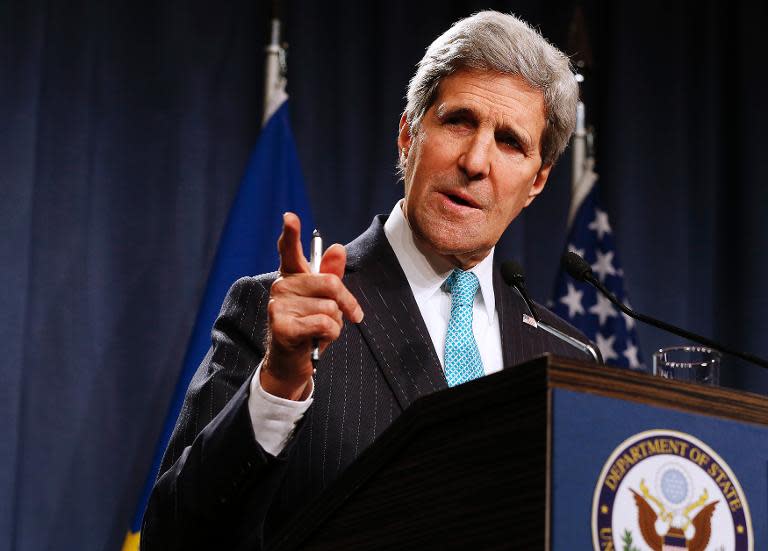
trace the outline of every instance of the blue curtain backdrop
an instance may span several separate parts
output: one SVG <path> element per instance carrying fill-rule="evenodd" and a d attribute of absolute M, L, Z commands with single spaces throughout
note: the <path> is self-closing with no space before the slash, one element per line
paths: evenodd
<path fill-rule="evenodd" d="M 119 550 L 143 481 L 180 366 L 221 229 L 259 131 L 264 45 L 267 41 L 269 3 L 235 0 L 220 2 L 55 2 L 8 0 L 0 4 L 0 338 L 5 347 L 0 371 L 0 414 L 4 418 L 0 459 L 0 548 L 16 551 L 59 549 Z M 652 3 L 583 2 L 596 65 L 587 89 L 590 121 L 596 126 L 601 187 L 624 265 L 627 289 L 635 308 L 767 357 L 768 233 L 764 220 L 768 203 L 766 137 L 764 30 L 768 25 L 765 3 Z M 329 240 L 347 242 L 365 228 L 374 214 L 388 211 L 401 192 L 394 172 L 396 131 L 406 83 L 428 43 L 454 20 L 486 6 L 515 12 L 535 24 L 554 42 L 564 48 L 574 1 L 440 2 L 380 2 L 290 0 L 285 3 L 293 126 L 316 224 Z M 564 241 L 568 198 L 569 158 L 555 168 L 547 190 L 508 232 L 496 254 L 515 258 L 526 266 L 531 293 L 540 300 L 548 299 Z M 734 363 L 722 376 L 724 383 L 768 394 L 768 376 Z M 641 326 L 639 338 L 645 354 L 679 340 Z"/>

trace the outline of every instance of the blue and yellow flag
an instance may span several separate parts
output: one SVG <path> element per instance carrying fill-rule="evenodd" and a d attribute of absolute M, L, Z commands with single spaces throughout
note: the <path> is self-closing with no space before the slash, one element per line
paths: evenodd
<path fill-rule="evenodd" d="M 274 271 L 279 265 L 276 243 L 282 228 L 282 214 L 286 211 L 295 212 L 302 220 L 303 241 L 307 243 L 314 227 L 292 132 L 290 128 L 288 102 L 283 101 L 266 123 L 253 152 L 221 237 L 173 397 L 145 484 L 128 534 L 122 551 L 138 551 L 142 518 L 166 447 L 178 417 L 189 382 L 211 344 L 211 330 L 229 287 L 240 277 Z"/>

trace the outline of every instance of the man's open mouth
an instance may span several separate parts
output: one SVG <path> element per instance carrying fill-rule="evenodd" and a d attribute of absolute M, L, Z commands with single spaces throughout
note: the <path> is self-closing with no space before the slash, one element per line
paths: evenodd
<path fill-rule="evenodd" d="M 444 195 L 452 202 L 458 205 L 473 208 L 479 208 L 479 205 L 470 198 L 466 196 L 454 193 L 448 192 L 444 192 Z"/>

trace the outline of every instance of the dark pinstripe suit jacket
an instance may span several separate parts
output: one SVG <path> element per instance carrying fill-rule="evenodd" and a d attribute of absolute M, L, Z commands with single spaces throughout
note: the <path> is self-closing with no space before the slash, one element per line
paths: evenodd
<path fill-rule="evenodd" d="M 247 405 L 248 381 L 264 354 L 267 328 L 266 309 L 270 287 L 277 274 L 241 279 L 232 286 L 213 329 L 213 345 L 191 382 L 180 417 L 170 442 L 144 520 L 141 549 L 258 549 L 303 506 L 334 480 L 406 407 L 419 397 L 447 387 L 445 377 L 410 288 L 383 231 L 384 216 L 378 216 L 367 231 L 347 247 L 348 263 L 344 280 L 366 314 L 361 325 L 346 324 L 340 336 L 323 354 L 316 375 L 314 401 L 285 450 L 276 459 L 264 452 L 254 439 Z M 589 359 L 575 349 L 520 321 L 527 311 L 521 298 L 506 286 L 495 269 L 494 285 L 505 366 L 511 366 L 546 352 Z M 575 330 L 542 308 L 544 320 L 576 336 Z"/>

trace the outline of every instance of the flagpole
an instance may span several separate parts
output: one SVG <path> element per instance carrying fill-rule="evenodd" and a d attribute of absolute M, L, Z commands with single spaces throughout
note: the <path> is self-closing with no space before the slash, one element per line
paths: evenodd
<path fill-rule="evenodd" d="M 264 94 L 262 128 L 287 97 L 285 90 L 286 82 L 286 69 L 285 50 L 280 41 L 281 29 L 281 22 L 278 16 L 278 2 L 274 2 L 273 7 L 273 17 L 271 21 L 271 35 L 270 42 L 265 49 L 266 56 L 265 63 Z"/>
<path fill-rule="evenodd" d="M 571 226 L 580 202 L 575 199 L 579 194 L 580 189 L 585 170 L 585 166 L 587 158 L 587 136 L 585 119 L 586 119 L 585 105 L 580 99 L 577 104 L 576 115 L 576 127 L 572 143 L 572 167 L 571 190 L 571 202 L 568 217 L 568 227 Z M 583 82 L 584 77 L 578 73 L 574 76 L 579 83 Z"/>
<path fill-rule="evenodd" d="M 576 127 L 572 142 L 572 150 L 571 199 L 568 217 L 568 227 L 570 228 L 580 205 L 594 183 L 594 175 L 592 171 L 593 159 L 591 143 L 592 139 L 591 132 L 586 125 L 586 108 L 583 99 L 585 95 L 585 76 L 589 75 L 593 64 L 592 59 L 592 54 L 583 7 L 578 4 L 574 7 L 573 15 L 569 26 L 568 49 L 572 56 L 576 70 L 574 77 L 578 83 L 579 91 L 579 98 L 576 109 Z"/>

